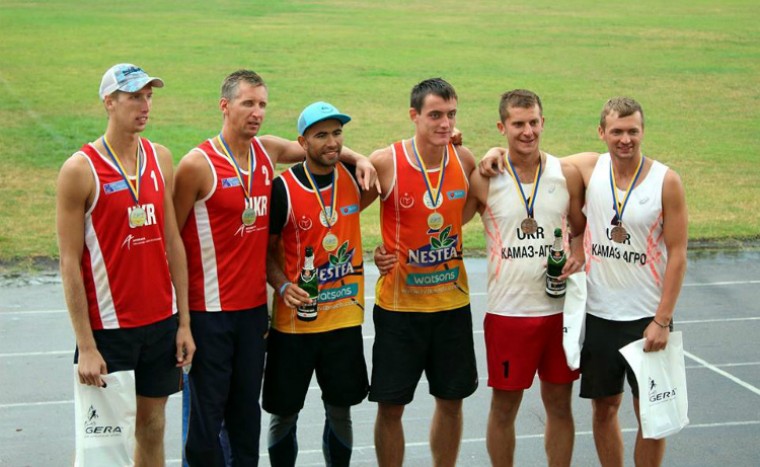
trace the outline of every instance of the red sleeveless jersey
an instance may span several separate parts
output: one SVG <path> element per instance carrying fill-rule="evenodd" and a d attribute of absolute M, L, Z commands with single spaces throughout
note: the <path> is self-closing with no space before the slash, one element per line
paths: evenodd
<path fill-rule="evenodd" d="M 440 177 L 444 176 L 438 206 L 434 207 L 428 199 L 426 186 L 421 169 L 413 164 L 401 141 L 392 145 L 395 175 L 393 188 L 382 201 L 380 214 L 383 243 L 389 252 L 396 252 L 398 261 L 389 273 L 380 277 L 376 286 L 376 303 L 385 310 L 399 311 L 432 312 L 455 309 L 469 304 L 469 292 L 466 269 L 462 256 L 462 216 L 469 189 L 469 183 L 456 150 L 448 144 L 445 167 L 427 170 L 432 184 L 436 185 Z M 437 216 L 438 222 L 430 222 L 432 213 Z"/>
<path fill-rule="evenodd" d="M 258 138 L 252 138 L 251 143 L 254 157 L 252 167 L 253 180 L 250 207 L 254 209 L 256 217 L 252 225 L 244 225 L 241 217 L 246 205 L 245 194 L 231 161 L 224 153 L 217 150 L 209 139 L 198 146 L 197 150 L 203 153 L 211 169 L 214 182 L 212 190 L 203 198 L 196 201 L 181 232 L 187 255 L 189 284 L 189 308 L 194 311 L 235 311 L 253 308 L 266 303 L 266 256 L 269 232 L 269 203 L 274 169 L 270 158 Z M 242 182 L 247 184 L 250 175 L 241 169 Z"/>
<path fill-rule="evenodd" d="M 305 248 L 310 245 L 314 251 L 314 263 L 319 279 L 318 317 L 315 321 L 307 322 L 298 320 L 294 309 L 287 307 L 280 296 L 275 293 L 272 326 L 279 331 L 286 333 L 317 333 L 359 325 L 363 323 L 364 297 L 363 262 L 360 227 L 360 192 L 356 181 L 341 162 L 335 166 L 336 175 L 334 183 L 338 190 L 336 203 L 337 219 L 328 231 L 322 211 L 312 187 L 303 185 L 295 176 L 292 168 L 281 175 L 288 198 L 288 216 L 281 233 L 284 258 L 279 259 L 288 280 L 297 283 L 303 264 Z M 329 231 L 338 238 L 333 251 L 326 251 L 322 242 Z M 333 189 L 332 185 L 320 190 L 323 199 L 329 205 Z"/>
<path fill-rule="evenodd" d="M 139 327 L 160 321 L 177 312 L 165 249 L 164 228 L 164 180 L 153 145 L 146 139 L 141 139 L 140 144 L 144 155 L 139 175 L 140 179 L 139 205 L 146 211 L 146 221 L 142 227 L 130 227 L 128 216 L 135 204 L 127 184 L 117 167 L 107 155 L 100 154 L 91 144 L 84 145 L 80 152 L 86 156 L 95 177 L 96 194 L 92 205 L 85 214 L 85 242 L 81 265 L 89 312 L 91 326 L 93 330 Z"/>

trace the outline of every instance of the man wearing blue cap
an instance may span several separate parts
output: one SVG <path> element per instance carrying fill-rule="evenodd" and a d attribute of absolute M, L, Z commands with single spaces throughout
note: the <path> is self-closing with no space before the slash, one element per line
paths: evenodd
<path fill-rule="evenodd" d="M 212 466 L 225 464 L 219 436 L 223 420 L 229 436 L 231 455 L 237 465 L 258 465 L 261 408 L 259 402 L 268 328 L 266 280 L 266 257 L 271 209 L 270 198 L 276 162 L 301 162 L 306 154 L 299 143 L 272 136 L 257 136 L 263 123 L 268 102 L 268 90 L 261 76 L 251 70 L 240 70 L 227 75 L 222 84 L 219 106 L 223 116 L 223 125 L 219 134 L 205 141 L 185 155 L 177 168 L 174 200 L 178 223 L 188 257 L 189 299 L 193 330 L 199 349 L 190 374 L 191 407 L 185 453 L 190 466 Z M 340 156 L 364 168 L 366 187 L 374 178 L 374 170 L 365 157 L 344 148 Z"/>
<path fill-rule="evenodd" d="M 272 466 L 294 466 L 297 455 L 296 423 L 314 373 L 321 388 L 326 417 L 323 434 L 323 450 L 327 466 L 349 466 L 352 446 L 351 406 L 360 403 L 368 392 L 368 382 L 361 328 L 364 316 L 364 287 L 362 250 L 359 213 L 376 197 L 375 189 L 361 190 L 353 166 L 338 161 L 343 142 L 343 126 L 351 119 L 326 102 L 317 102 L 305 107 L 298 120 L 299 142 L 308 156 L 304 162 L 293 166 L 273 181 L 267 279 L 277 291 L 274 302 L 263 394 L 263 408 L 272 414 L 269 431 L 269 455 Z M 318 297 L 315 305 L 307 292 L 297 285 L 304 264 L 311 262 L 314 266 L 318 280 Z M 316 316 L 303 317 L 303 306 L 316 305 Z"/>
<path fill-rule="evenodd" d="M 101 375 L 117 371 L 134 370 L 137 394 L 134 465 L 164 466 L 165 405 L 169 395 L 182 389 L 180 367 L 191 363 L 195 349 L 189 322 L 185 252 L 176 226 L 172 200 L 172 156 L 166 148 L 139 137 L 147 124 L 152 102 L 153 89 L 165 84 L 133 64 L 117 64 L 102 76 L 99 94 L 109 117 L 104 136 L 85 145 L 65 162 L 59 174 L 57 200 L 57 228 L 63 288 L 76 339 L 79 384 L 104 387 Z"/>

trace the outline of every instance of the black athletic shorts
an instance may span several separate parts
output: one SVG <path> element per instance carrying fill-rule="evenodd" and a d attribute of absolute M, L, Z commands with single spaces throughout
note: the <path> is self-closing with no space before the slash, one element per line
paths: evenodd
<path fill-rule="evenodd" d="M 581 374 L 580 397 L 594 399 L 622 394 L 624 390 L 624 382 L 626 378 L 634 396 L 638 399 L 638 386 L 635 374 L 619 350 L 630 343 L 642 338 L 644 331 L 652 321 L 650 317 L 632 321 L 613 321 L 586 314 L 585 338 L 581 354 Z"/>
<path fill-rule="evenodd" d="M 182 377 L 181 368 L 176 367 L 176 335 L 179 321 L 175 315 L 164 320 L 148 325 L 132 328 L 95 330 L 93 332 L 98 350 L 106 363 L 108 372 L 135 370 L 136 394 L 147 397 L 164 397 L 180 391 L 182 387 Z M 75 353 L 74 363 L 78 363 L 78 348 Z"/>
<path fill-rule="evenodd" d="M 459 400 L 473 394 L 477 387 L 478 381 L 474 350 L 472 319 L 470 305 L 456 309 L 430 313 L 389 311 L 375 305 L 373 315 L 376 336 L 373 348 L 373 364 L 369 401 L 400 405 L 409 404 L 413 399 L 416 387 L 424 370 L 428 381 L 430 394 L 440 399 Z"/>
<path fill-rule="evenodd" d="M 322 401 L 334 406 L 346 407 L 358 404 L 367 396 L 368 386 L 367 368 L 364 356 L 361 326 L 355 326 L 326 332 L 303 334 L 288 334 L 272 329 L 268 335 L 267 354 L 263 389 L 262 406 L 269 413 L 285 416 L 297 413 L 302 409 L 312 376 L 316 371 L 317 381 L 322 391 Z"/>

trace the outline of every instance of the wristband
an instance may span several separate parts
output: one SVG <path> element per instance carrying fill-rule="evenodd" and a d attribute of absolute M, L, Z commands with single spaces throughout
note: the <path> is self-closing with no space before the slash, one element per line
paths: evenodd
<path fill-rule="evenodd" d="M 661 328 L 666 329 L 664 328 L 669 328 L 669 323 L 668 325 L 664 325 L 660 324 L 657 320 L 653 318 L 652 321 L 653 322 L 658 326 Z"/>
<path fill-rule="evenodd" d="M 279 289 L 279 295 L 284 298 L 284 294 L 287 287 L 293 283 L 289 281 L 286 281 Z"/>

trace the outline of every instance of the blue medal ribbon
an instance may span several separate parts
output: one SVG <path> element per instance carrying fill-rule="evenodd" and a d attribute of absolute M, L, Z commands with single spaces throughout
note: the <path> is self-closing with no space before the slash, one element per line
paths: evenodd
<path fill-rule="evenodd" d="M 248 207 L 250 202 L 252 190 L 255 166 L 254 163 L 254 155 L 251 144 L 249 142 L 248 173 L 248 181 L 247 186 L 244 182 L 241 169 L 221 133 L 217 137 L 221 145 L 222 150 L 231 162 L 235 171 L 237 177 L 243 190 L 246 202 L 246 207 Z"/>
<path fill-rule="evenodd" d="M 529 218 L 534 218 L 534 207 L 542 172 L 542 167 L 541 156 L 539 152 L 539 162 L 533 182 L 533 188 L 530 197 L 526 198 L 522 185 L 517 176 L 516 172 L 508 154 L 506 155 L 506 159 L 509 169 L 508 171 L 519 191 L 526 209 L 527 214 Z"/>
<path fill-rule="evenodd" d="M 136 155 L 135 186 L 131 183 L 118 156 L 112 148 L 104 135 L 102 138 L 103 143 L 109 156 L 116 166 L 118 171 L 127 185 L 136 206 L 139 206 L 140 178 L 141 163 L 142 147 L 141 142 L 138 141 L 138 147 Z"/>
<path fill-rule="evenodd" d="M 433 196 L 432 186 L 424 162 L 420 156 L 418 151 L 415 137 L 412 140 L 412 146 L 416 161 L 421 169 L 426 187 L 426 189 L 432 203 L 432 208 L 435 209 L 438 204 L 438 201 L 441 195 L 441 189 L 443 186 L 443 182 L 445 174 L 445 168 L 448 152 L 448 145 L 442 155 L 440 165 L 440 175 L 437 186 L 435 189 L 435 196 Z"/>
<path fill-rule="evenodd" d="M 338 177 L 337 170 L 334 168 L 332 172 L 332 179 L 331 184 L 332 188 L 330 206 L 331 211 L 328 215 L 324 201 L 322 197 L 321 192 L 315 181 L 313 174 L 310 171 L 305 160 L 303 164 L 307 178 L 316 195 L 317 200 L 324 214 L 328 229 L 332 228 L 331 219 L 335 212 L 336 214 L 336 204 L 337 200 L 336 193 L 338 189 L 336 182 Z"/>
<path fill-rule="evenodd" d="M 614 174 L 613 161 L 610 159 L 610 184 L 614 200 L 614 207 L 618 221 L 618 225 L 622 225 L 622 219 L 625 208 L 632 192 L 643 168 L 645 158 L 643 154 L 640 160 L 634 177 L 629 184 L 622 204 L 619 200 L 617 191 L 618 191 L 615 180 Z"/>

